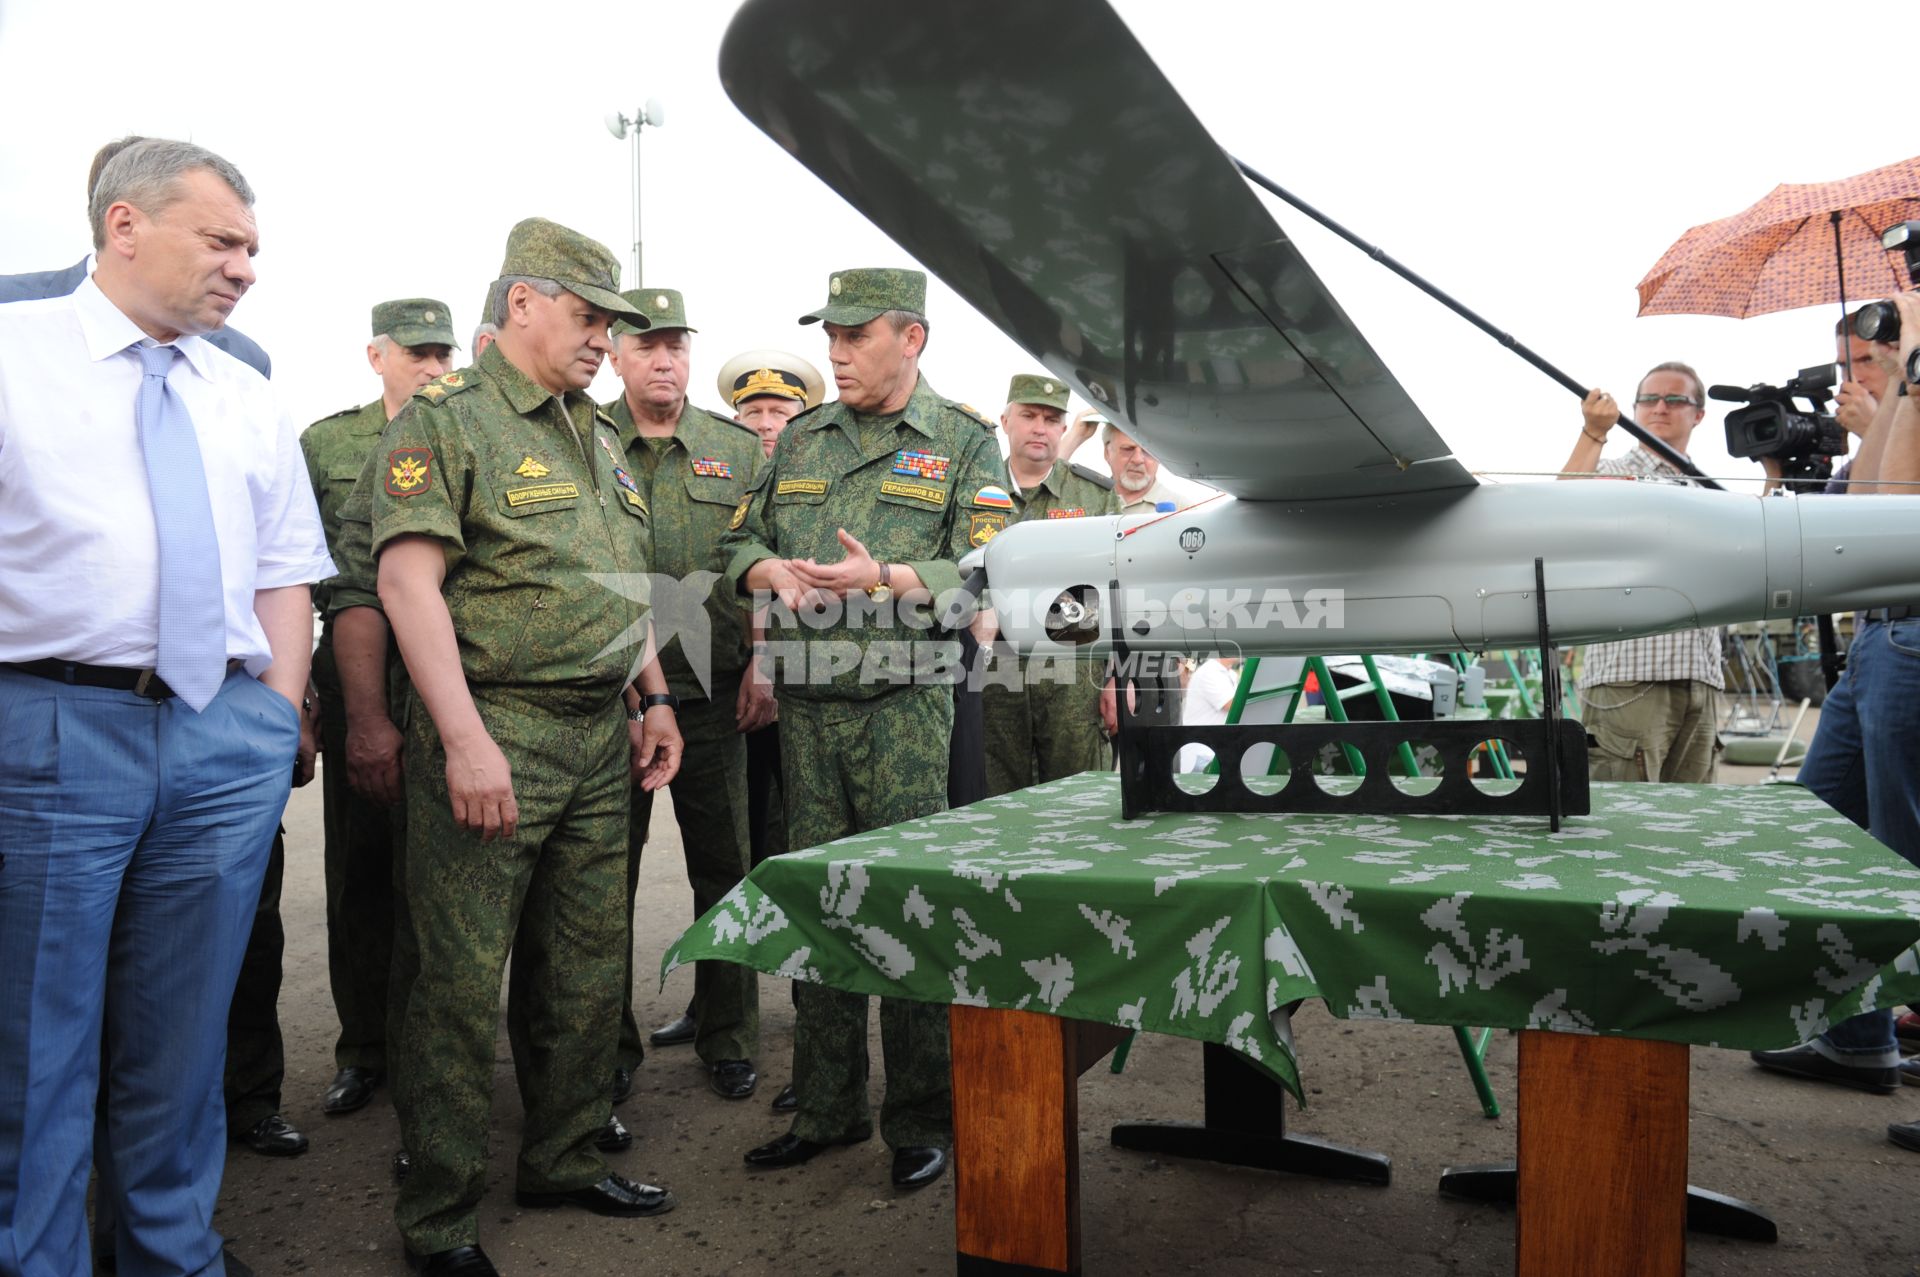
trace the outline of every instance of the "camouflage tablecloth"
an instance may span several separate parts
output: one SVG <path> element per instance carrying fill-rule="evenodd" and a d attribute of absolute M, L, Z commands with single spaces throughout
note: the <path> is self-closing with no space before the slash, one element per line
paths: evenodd
<path fill-rule="evenodd" d="M 1121 820 L 1117 775 L 1090 773 L 767 861 L 668 948 L 662 974 L 697 958 L 726 958 L 772 974 L 859 992 L 1047 1013 L 1228 1044 L 1300 1094 L 1286 1005 L 1317 997 L 1341 1017 L 1614 1034 L 1745 1049 L 1791 1046 L 1854 1012 L 1920 997 L 1920 872 L 1801 788 L 1594 784 L 1592 812 L 1549 834 L 1545 817 L 1181 815 Z"/>

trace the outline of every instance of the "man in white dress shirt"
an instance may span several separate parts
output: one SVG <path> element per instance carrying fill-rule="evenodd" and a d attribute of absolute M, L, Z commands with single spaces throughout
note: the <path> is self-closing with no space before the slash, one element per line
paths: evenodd
<path fill-rule="evenodd" d="M 311 638 L 308 584 L 332 573 L 295 433 L 261 374 L 201 339 L 222 325 L 252 283 L 257 237 L 247 182 L 227 161 L 189 143 L 149 140 L 124 149 L 104 170 L 89 211 L 99 249 L 94 275 L 70 296 L 0 305 L 0 741 L 0 1100 L 0 1274 L 39 1277 L 87 1270 L 84 1202 L 105 1022 L 108 1109 L 103 1150 L 118 1216 L 116 1247 L 121 1273 L 223 1273 L 220 1237 L 210 1228 L 226 1149 L 220 1078 L 227 1010 L 294 761 Z"/>

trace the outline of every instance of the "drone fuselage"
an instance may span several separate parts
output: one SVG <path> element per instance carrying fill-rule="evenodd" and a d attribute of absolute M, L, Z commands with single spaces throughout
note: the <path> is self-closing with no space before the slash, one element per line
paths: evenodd
<path fill-rule="evenodd" d="M 1548 622 L 1556 643 L 1586 644 L 1691 628 L 1920 601 L 1920 497 L 1764 499 L 1657 484 L 1588 481 L 1475 487 L 1392 497 L 1293 502 L 1216 500 L 1176 513 L 1015 525 L 981 551 L 1002 635 L 1024 652 L 1108 651 L 1117 625 L 1129 647 L 1143 651 L 1282 653 L 1373 653 L 1533 646 L 1539 633 L 1533 559 L 1544 560 Z"/>

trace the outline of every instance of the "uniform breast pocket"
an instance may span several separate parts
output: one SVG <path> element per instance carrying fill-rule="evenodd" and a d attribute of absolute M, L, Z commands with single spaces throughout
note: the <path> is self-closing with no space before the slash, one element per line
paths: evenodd
<path fill-rule="evenodd" d="M 888 561 L 938 558 L 944 549 L 943 536 L 952 496 L 945 486 L 909 480 L 883 482 L 874 511 L 874 524 L 867 539 L 869 552 Z"/>
<path fill-rule="evenodd" d="M 329 469 L 326 475 L 326 490 L 318 495 L 323 517 L 331 519 L 336 518 L 346 503 L 364 467 L 357 465 L 335 465 Z"/>
<path fill-rule="evenodd" d="M 688 474 L 685 478 L 685 489 L 690 500 L 702 506 L 724 507 L 729 515 L 746 491 L 745 484 L 736 479 Z"/>

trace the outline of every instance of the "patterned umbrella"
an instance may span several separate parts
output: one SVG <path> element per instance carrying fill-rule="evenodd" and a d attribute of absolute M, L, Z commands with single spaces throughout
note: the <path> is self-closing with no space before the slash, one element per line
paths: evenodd
<path fill-rule="evenodd" d="M 1668 250 L 1639 284 L 1640 314 L 1703 314 L 1742 318 L 1813 305 L 1846 301 L 1846 296 L 1883 297 L 1910 287 L 1902 255 L 1883 250 L 1879 237 L 1889 227 L 1920 216 L 1920 156 L 1839 181 L 1781 185 L 1740 214 L 1690 229 Z"/>

